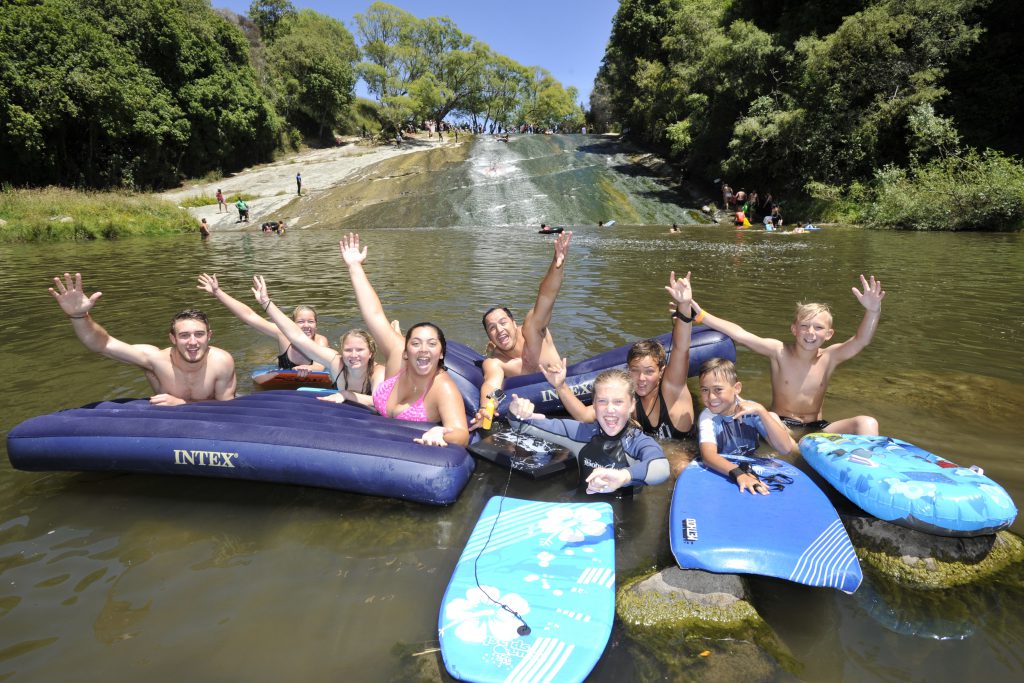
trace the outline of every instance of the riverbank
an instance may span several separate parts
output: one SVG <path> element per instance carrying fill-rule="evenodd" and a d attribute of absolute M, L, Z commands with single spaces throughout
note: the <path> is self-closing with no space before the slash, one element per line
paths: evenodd
<path fill-rule="evenodd" d="M 205 217 L 213 232 L 242 230 L 269 221 L 282 221 L 290 229 L 306 227 L 297 215 L 310 212 L 325 192 L 340 185 L 359 180 L 376 164 L 392 158 L 439 148 L 460 147 L 469 137 L 464 135 L 457 144 L 450 138 L 441 143 L 436 137 L 428 139 L 424 133 L 409 137 L 400 145 L 367 146 L 358 142 L 358 138 L 348 139 L 345 144 L 336 147 L 304 151 L 267 164 L 248 168 L 215 181 L 193 182 L 184 187 L 164 192 L 156 196 L 179 205 L 188 200 L 200 197 L 214 197 L 218 189 L 224 193 L 228 205 L 225 211 L 219 211 L 216 202 L 186 208 L 196 222 Z M 248 222 L 240 222 L 233 202 L 240 194 L 251 198 L 246 200 L 250 214 Z M 297 191 L 297 174 L 301 174 L 301 196 Z"/>
<path fill-rule="evenodd" d="M 197 229 L 190 213 L 168 202 L 156 201 L 149 195 L 114 192 L 88 192 L 59 187 L 49 187 L 40 189 L 4 189 L 0 194 L 0 243 L 69 241 L 76 240 L 115 239 L 145 235 L 154 236 L 177 234 Z"/>
<path fill-rule="evenodd" d="M 214 181 L 192 181 L 179 188 L 158 193 L 86 192 L 60 187 L 36 189 L 6 189 L 0 193 L 0 242 L 36 242 L 105 239 L 176 234 L 198 231 L 199 220 L 205 218 L 213 232 L 240 230 L 272 220 L 285 222 L 290 227 L 296 227 L 294 217 L 305 209 L 312 208 L 323 193 L 342 184 L 362 178 L 369 169 L 384 160 L 433 149 L 459 147 L 467 139 L 438 141 L 423 134 L 407 138 L 401 145 L 367 146 L 354 137 L 335 147 L 302 151 L 267 164 L 247 168 Z M 249 222 L 240 222 L 233 204 L 239 195 L 245 198 L 250 210 Z M 226 210 L 219 212 L 215 197 L 217 189 L 222 190 L 228 203 Z M 297 194 L 296 174 L 302 175 L 302 195 Z"/>

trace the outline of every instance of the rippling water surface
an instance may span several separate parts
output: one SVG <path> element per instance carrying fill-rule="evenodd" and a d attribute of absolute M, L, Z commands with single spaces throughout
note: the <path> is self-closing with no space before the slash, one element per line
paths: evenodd
<path fill-rule="evenodd" d="M 148 395 L 141 372 L 84 351 L 45 288 L 55 273 L 81 270 L 88 289 L 104 292 L 94 317 L 123 340 L 165 345 L 169 317 L 183 306 L 200 305 L 211 314 L 215 343 L 235 353 L 242 391 L 249 391 L 246 369 L 277 355 L 273 342 L 245 327 L 194 285 L 197 273 L 217 273 L 225 290 L 248 302 L 251 274 L 264 273 L 276 302 L 314 304 L 331 341 L 359 320 L 337 244 L 343 230 L 358 228 L 369 248 L 368 270 L 389 315 L 405 323 L 435 319 L 451 338 L 482 348 L 481 313 L 499 302 L 524 316 L 551 257 L 551 238 L 534 232 L 540 222 L 576 225 L 567 271 L 551 331 L 569 361 L 669 329 L 664 285 L 671 270 L 693 272 L 696 297 L 705 307 L 759 334 L 785 338 L 795 302 L 820 299 L 834 306 L 837 340 L 853 335 L 863 311 L 851 293 L 859 273 L 875 273 L 888 292 L 875 342 L 836 372 L 825 406 L 828 417 L 867 413 L 878 416 L 883 431 L 984 469 L 1024 504 L 1020 445 L 1024 403 L 1023 312 L 1024 247 L 1018 234 L 962 235 L 875 232 L 830 227 L 817 234 L 782 236 L 694 224 L 669 235 L 665 223 L 691 220 L 679 197 L 612 148 L 580 137 L 539 137 L 510 143 L 479 142 L 466 160 L 418 173 L 403 196 L 348 212 L 346 219 L 279 237 L 252 233 L 218 233 L 205 243 L 191 237 L 63 245 L 0 246 L 3 337 L 0 354 L 6 385 L 0 397 L 2 431 L 29 417 L 106 398 Z M 0 680 L 404 680 L 437 677 L 436 626 L 439 603 L 454 563 L 486 499 L 504 489 L 507 473 L 481 462 L 458 503 L 444 509 L 315 489 L 187 478 L 12 471 L 4 457 L 0 472 Z M 854 597 L 755 578 L 754 602 L 800 666 L 800 677 L 811 681 L 1016 680 L 1023 671 L 1022 569 L 1018 566 L 993 583 L 934 594 L 901 591 L 873 578 Z M 619 580 L 673 562 L 667 546 L 668 483 L 616 508 Z M 618 627 L 591 681 L 662 680 L 669 673 L 641 667 L 636 647 Z M 768 365 L 763 358 L 742 350 L 738 356 L 746 396 L 768 400 Z M 510 496 L 556 499 L 568 495 L 565 480 L 533 482 L 512 478 Z M 756 677 L 738 660 L 733 681 Z M 339 198 L 317 198 L 322 217 Z M 708 643 L 709 650 L 727 657 L 728 643 Z M 599 230 L 593 223 L 614 218 L 620 224 Z M 700 678 L 700 666 L 683 675 Z"/>

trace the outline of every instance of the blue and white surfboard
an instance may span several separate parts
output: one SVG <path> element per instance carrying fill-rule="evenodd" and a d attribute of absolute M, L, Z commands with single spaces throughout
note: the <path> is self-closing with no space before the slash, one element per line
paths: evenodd
<path fill-rule="evenodd" d="M 500 682 L 583 681 L 601 657 L 611 632 L 614 615 L 615 591 L 614 536 L 612 509 L 608 503 L 543 503 L 496 496 L 488 502 L 457 564 L 443 599 L 439 617 L 439 640 L 445 667 L 452 676 L 463 681 Z"/>
<path fill-rule="evenodd" d="M 774 489 L 766 496 L 739 492 L 737 485 L 726 477 L 705 467 L 698 458 L 677 478 L 670 510 L 670 547 L 680 567 L 722 573 L 745 573 L 776 577 L 807 585 L 830 587 L 852 594 L 859 586 L 863 577 L 859 562 L 849 538 L 833 506 L 811 479 L 790 464 L 773 458 L 726 456 L 733 463 L 749 462 L 754 471 Z"/>

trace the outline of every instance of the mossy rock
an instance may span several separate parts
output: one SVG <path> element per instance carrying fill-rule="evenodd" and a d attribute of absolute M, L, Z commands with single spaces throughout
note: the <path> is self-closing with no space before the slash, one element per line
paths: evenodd
<path fill-rule="evenodd" d="M 1024 561 L 1024 540 L 1008 531 L 1001 531 L 996 534 L 973 537 L 942 537 L 904 528 L 876 519 L 860 515 L 843 515 L 843 520 L 853 542 L 860 560 L 876 573 L 903 586 L 919 589 L 939 589 L 967 585 L 992 577 L 1013 563 Z"/>
<path fill-rule="evenodd" d="M 639 673 L 648 670 L 661 679 L 676 680 L 727 681 L 736 680 L 740 671 L 745 681 L 775 680 L 784 671 L 793 671 L 798 666 L 749 602 L 745 585 L 740 577 L 674 567 L 636 578 L 620 587 L 617 594 L 616 611 L 628 637 L 636 646 L 635 662 Z"/>

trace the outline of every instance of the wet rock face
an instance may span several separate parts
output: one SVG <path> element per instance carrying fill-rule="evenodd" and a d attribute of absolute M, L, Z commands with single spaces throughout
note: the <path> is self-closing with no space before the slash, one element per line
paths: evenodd
<path fill-rule="evenodd" d="M 947 537 L 928 534 L 898 526 L 861 514 L 842 514 L 842 519 L 862 561 L 884 577 L 910 587 L 932 589 L 969 584 L 995 574 L 1011 563 L 1024 560 L 1024 541 L 1010 532 L 1001 531 L 997 534 L 973 537 Z"/>

